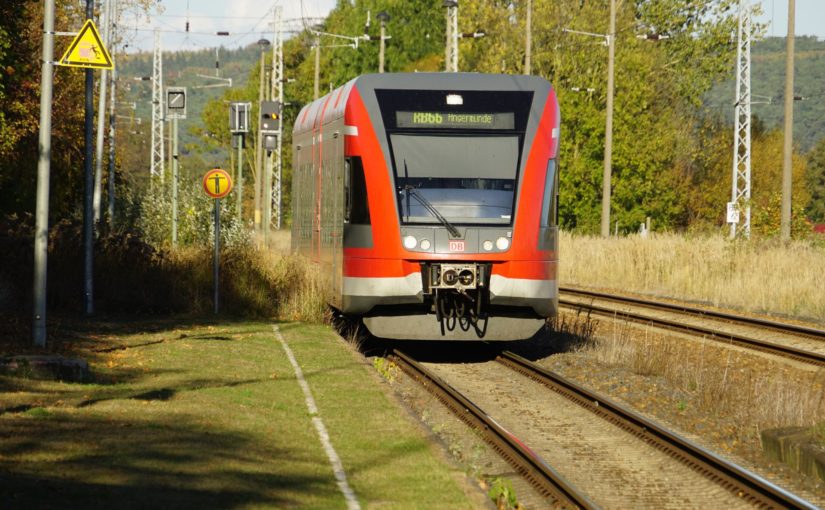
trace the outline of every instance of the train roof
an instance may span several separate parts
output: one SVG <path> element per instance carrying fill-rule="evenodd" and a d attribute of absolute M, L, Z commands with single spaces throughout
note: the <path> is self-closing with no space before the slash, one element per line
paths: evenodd
<path fill-rule="evenodd" d="M 362 94 L 379 89 L 414 90 L 453 90 L 530 91 L 547 94 L 552 90 L 551 84 L 543 78 L 537 76 L 471 73 L 439 73 L 387 73 L 362 75 L 351 80 L 341 87 L 303 107 L 295 121 L 293 132 L 301 132 L 312 129 L 319 121 L 323 124 L 343 116 L 352 89 L 357 88 Z"/>

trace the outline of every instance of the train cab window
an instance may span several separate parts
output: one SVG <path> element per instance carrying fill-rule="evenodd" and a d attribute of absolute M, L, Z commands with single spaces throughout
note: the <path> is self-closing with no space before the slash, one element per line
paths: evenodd
<path fill-rule="evenodd" d="M 541 214 L 541 227 L 548 227 L 556 225 L 558 213 L 558 185 L 557 164 L 555 159 L 548 160 Z"/>
<path fill-rule="evenodd" d="M 367 193 L 365 176 L 361 158 L 359 157 L 346 158 L 345 164 L 344 187 L 344 193 L 345 197 L 344 202 L 345 207 L 344 218 L 345 222 L 351 224 L 369 225 L 371 221 L 370 216 Z"/>

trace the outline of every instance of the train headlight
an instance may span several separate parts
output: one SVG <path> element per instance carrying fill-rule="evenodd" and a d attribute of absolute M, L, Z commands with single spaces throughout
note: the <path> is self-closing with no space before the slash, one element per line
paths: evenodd
<path fill-rule="evenodd" d="M 417 245 L 417 239 L 413 236 L 409 235 L 403 238 L 403 244 L 406 249 L 410 250 L 414 249 Z"/>
<path fill-rule="evenodd" d="M 423 239 L 420 243 L 420 248 L 423 250 L 429 250 L 431 247 L 431 242 L 427 239 Z"/>
<path fill-rule="evenodd" d="M 499 237 L 496 241 L 496 246 L 499 250 L 503 251 L 508 249 L 510 245 L 510 241 L 507 238 L 503 237 Z"/>
<path fill-rule="evenodd" d="M 488 240 L 486 240 L 482 243 L 482 247 L 484 251 L 490 251 L 492 250 L 494 245 L 492 241 Z"/>

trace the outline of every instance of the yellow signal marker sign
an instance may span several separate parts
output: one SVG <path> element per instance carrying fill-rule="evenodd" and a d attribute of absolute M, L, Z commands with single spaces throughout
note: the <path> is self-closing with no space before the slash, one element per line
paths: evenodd
<path fill-rule="evenodd" d="M 57 64 L 62 66 L 112 70 L 114 67 L 110 54 L 103 44 L 98 31 L 93 21 L 88 19 L 80 31 L 69 46 Z"/>
<path fill-rule="evenodd" d="M 232 180 L 230 175 L 223 169 L 216 168 L 209 171 L 204 175 L 203 182 L 203 187 L 205 191 L 210 197 L 218 199 L 227 196 L 232 188 Z"/>

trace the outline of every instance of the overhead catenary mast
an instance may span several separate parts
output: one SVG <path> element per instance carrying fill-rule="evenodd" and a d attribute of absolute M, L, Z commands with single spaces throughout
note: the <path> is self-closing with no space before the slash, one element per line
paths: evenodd
<path fill-rule="evenodd" d="M 154 36 L 154 49 L 153 64 L 152 87 L 152 113 L 151 158 L 150 173 L 152 177 L 160 176 L 161 182 L 163 182 L 164 170 L 164 129 L 163 125 L 164 121 L 163 108 L 163 81 L 161 36 L 159 29 L 155 29 Z"/>
<path fill-rule="evenodd" d="M 750 0 L 740 0 L 737 47 L 735 119 L 734 143 L 731 202 L 727 219 L 730 224 L 730 239 L 742 236 L 750 238 L 751 214 L 750 204 L 751 192 L 751 119 L 750 52 L 752 17 Z M 741 227 L 737 229 L 737 223 L 741 223 Z"/>

